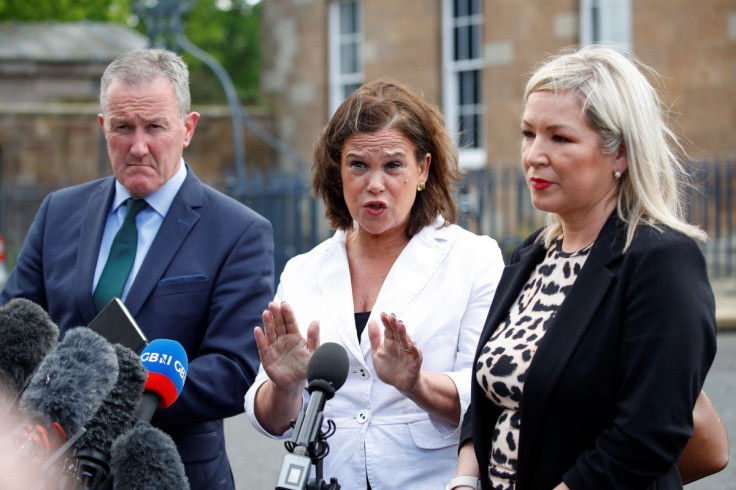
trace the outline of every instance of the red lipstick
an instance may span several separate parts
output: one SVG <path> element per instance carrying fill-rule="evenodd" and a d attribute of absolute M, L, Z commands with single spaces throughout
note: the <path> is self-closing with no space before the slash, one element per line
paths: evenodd
<path fill-rule="evenodd" d="M 551 182 L 543 179 L 537 178 L 530 178 L 529 181 L 530 187 L 537 190 L 543 190 L 549 188 L 552 184 Z"/>

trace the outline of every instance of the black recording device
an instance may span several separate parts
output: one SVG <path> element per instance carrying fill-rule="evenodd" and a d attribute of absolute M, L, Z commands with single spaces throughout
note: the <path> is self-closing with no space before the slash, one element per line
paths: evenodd
<path fill-rule="evenodd" d="M 98 314 L 90 323 L 87 327 L 99 334 L 106 339 L 112 344 L 120 344 L 134 351 L 139 355 L 148 344 L 148 339 L 121 300 L 117 298 L 113 298 Z"/>

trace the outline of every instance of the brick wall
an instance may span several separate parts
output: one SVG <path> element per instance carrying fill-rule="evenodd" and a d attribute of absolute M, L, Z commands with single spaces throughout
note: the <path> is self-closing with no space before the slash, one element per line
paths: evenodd
<path fill-rule="evenodd" d="M 690 141 L 687 148 L 695 159 L 733 158 L 736 153 L 736 0 L 632 0 L 633 48 L 635 53 L 664 77 L 663 98 L 671 108 L 679 132 Z M 519 149 L 519 120 L 523 86 L 533 67 L 547 55 L 579 42 L 578 0 L 484 0 L 484 82 L 486 145 L 490 165 L 517 165 Z M 263 88 L 276 108 L 277 134 L 309 160 L 315 137 L 327 121 L 327 20 L 328 0 L 271 0 L 263 3 Z M 441 0 L 363 0 L 364 68 L 368 80 L 383 76 L 395 77 L 420 89 L 429 101 L 442 104 L 441 42 Z"/>
<path fill-rule="evenodd" d="M 0 201 L 0 229 L 10 253 L 20 245 L 41 200 L 51 190 L 95 179 L 111 173 L 106 149 L 97 120 L 98 106 L 94 104 L 0 104 L 0 174 L 2 195 Z M 221 190 L 237 175 L 234 160 L 233 135 L 228 107 L 194 107 L 201 115 L 192 142 L 184 153 L 184 157 L 200 179 Z M 277 158 L 274 151 L 252 133 L 244 129 L 246 174 L 256 171 L 263 172 L 273 169 Z M 273 132 L 272 120 L 263 109 L 249 111 L 267 131 Z"/>

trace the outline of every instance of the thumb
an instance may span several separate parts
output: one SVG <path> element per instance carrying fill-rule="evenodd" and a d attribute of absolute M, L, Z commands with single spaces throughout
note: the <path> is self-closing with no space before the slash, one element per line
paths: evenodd
<path fill-rule="evenodd" d="M 307 330 L 306 342 L 308 351 L 312 354 L 320 345 L 319 321 L 315 320 L 310 323 Z"/>
<path fill-rule="evenodd" d="M 367 326 L 368 330 L 368 334 L 371 346 L 371 354 L 373 355 L 380 348 L 381 344 L 381 337 L 380 328 L 376 320 L 369 321 Z"/>

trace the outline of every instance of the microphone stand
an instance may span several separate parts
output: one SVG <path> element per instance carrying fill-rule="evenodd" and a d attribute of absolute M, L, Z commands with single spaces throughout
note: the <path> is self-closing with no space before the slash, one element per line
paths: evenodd
<path fill-rule="evenodd" d="M 340 490 L 340 486 L 336 478 L 330 478 L 330 482 L 326 483 L 323 478 L 322 460 L 329 452 L 329 446 L 325 439 L 334 434 L 336 427 L 333 420 L 327 419 L 328 429 L 323 433 L 320 429 L 316 442 L 310 445 L 308 449 L 311 461 L 315 467 L 315 478 L 308 481 L 307 490 Z"/>
<path fill-rule="evenodd" d="M 327 430 L 323 432 L 321 428 L 325 401 L 334 395 L 335 389 L 329 382 L 320 379 L 310 381 L 308 390 L 315 399 L 316 403 L 310 403 L 305 412 L 301 412 L 296 420 L 291 421 L 294 432 L 290 440 L 284 444 L 289 453 L 284 458 L 275 490 L 337 490 L 341 488 L 336 478 L 331 478 L 329 483 L 325 482 L 323 478 L 322 461 L 329 452 L 329 445 L 325 440 L 334 434 L 336 427 L 333 420 L 327 419 Z M 308 479 L 310 472 L 310 464 L 315 466 L 315 479 Z"/>

